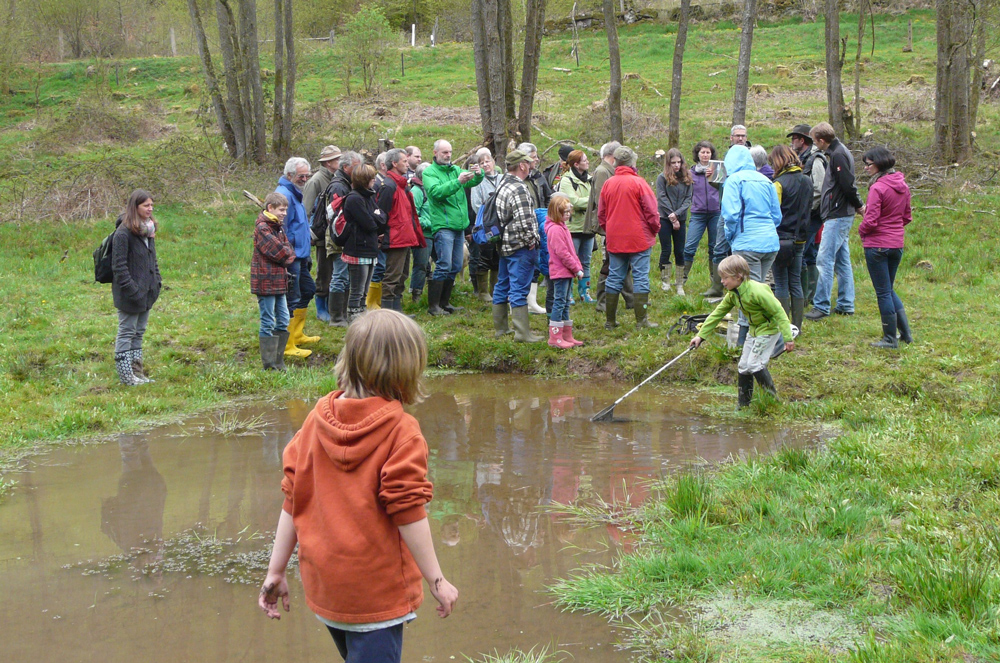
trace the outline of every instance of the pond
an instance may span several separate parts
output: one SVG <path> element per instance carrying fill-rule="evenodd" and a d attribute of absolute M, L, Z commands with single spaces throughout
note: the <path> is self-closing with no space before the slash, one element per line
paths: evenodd
<path fill-rule="evenodd" d="M 266 619 L 255 605 L 281 503 L 281 452 L 312 405 L 293 401 L 243 408 L 220 417 L 200 417 L 101 445 L 65 448 L 38 457 L 13 478 L 20 485 L 0 506 L 0 583 L 5 589 L 0 614 L 8 660 L 124 661 L 245 660 L 340 660 L 327 632 L 305 606 L 296 570 L 289 570 L 293 610 L 276 623 Z M 629 661 L 629 653 L 617 650 L 614 630 L 601 618 L 560 612 L 544 588 L 584 564 L 611 564 L 629 540 L 614 528 L 578 528 L 540 506 L 598 498 L 639 503 L 648 493 L 646 482 L 699 460 L 719 461 L 733 455 L 815 443 L 816 432 L 719 422 L 690 415 L 703 396 L 693 392 L 643 389 L 615 410 L 625 421 L 593 425 L 588 419 L 623 393 L 630 385 L 596 381 L 550 381 L 519 377 L 479 375 L 436 378 L 428 382 L 429 399 L 412 408 L 430 445 L 430 470 L 436 493 L 428 511 L 442 569 L 461 593 L 455 613 L 445 621 L 436 617 L 430 595 L 404 634 L 404 660 L 447 661 L 494 651 L 545 646 L 572 654 L 574 662 Z"/>

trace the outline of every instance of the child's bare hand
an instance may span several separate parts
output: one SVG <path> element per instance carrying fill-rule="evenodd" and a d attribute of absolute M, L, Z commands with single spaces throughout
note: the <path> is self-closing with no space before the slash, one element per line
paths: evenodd
<path fill-rule="evenodd" d="M 280 619 L 280 613 L 277 606 L 279 597 L 286 613 L 290 610 L 289 592 L 287 582 L 284 574 L 279 575 L 269 574 L 265 580 L 259 595 L 258 604 L 268 617 L 274 619 Z"/>
<path fill-rule="evenodd" d="M 689 345 L 693 348 L 698 348 L 703 341 L 703 339 L 699 336 L 695 336 L 691 341 Z"/>
<path fill-rule="evenodd" d="M 446 618 L 451 614 L 458 599 L 458 590 L 449 582 L 445 578 L 441 577 L 436 580 L 431 587 L 431 593 L 438 602 L 437 613 L 442 618 Z"/>
<path fill-rule="evenodd" d="M 794 350 L 795 345 L 794 341 L 787 341 L 784 345 L 784 349 L 786 352 L 790 352 Z"/>

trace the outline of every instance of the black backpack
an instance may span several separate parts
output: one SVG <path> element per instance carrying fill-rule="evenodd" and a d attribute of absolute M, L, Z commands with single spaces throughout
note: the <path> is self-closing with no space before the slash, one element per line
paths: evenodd
<path fill-rule="evenodd" d="M 310 227 L 312 242 L 313 245 L 324 245 L 329 221 L 330 220 L 327 208 L 330 202 L 333 187 L 336 182 L 335 178 L 315 200 L 313 209 L 308 212 L 311 214 L 311 223 Z"/>
<path fill-rule="evenodd" d="M 96 282 L 105 284 L 112 283 L 113 279 L 112 260 L 112 253 L 113 237 L 116 231 L 112 231 L 93 252 L 94 268 L 94 277 Z"/>

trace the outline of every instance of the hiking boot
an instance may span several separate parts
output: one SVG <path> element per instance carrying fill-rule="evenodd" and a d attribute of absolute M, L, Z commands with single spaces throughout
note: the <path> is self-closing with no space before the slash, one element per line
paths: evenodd
<path fill-rule="evenodd" d="M 514 332 L 509 328 L 508 317 L 509 308 L 507 302 L 500 304 L 493 304 L 492 309 L 493 320 L 494 326 L 495 338 L 500 338 L 505 335 Z"/>
<path fill-rule="evenodd" d="M 659 324 L 648 321 L 648 305 L 649 293 L 635 293 L 634 298 L 634 311 L 636 319 L 636 329 L 648 329 L 657 328 Z"/>
<path fill-rule="evenodd" d="M 584 345 L 584 342 L 577 340 L 573 337 L 573 324 L 572 320 L 567 320 L 563 322 L 562 335 L 563 340 L 575 346 Z"/>
<path fill-rule="evenodd" d="M 764 368 L 752 374 L 752 376 L 762 388 L 769 392 L 772 396 L 776 397 L 776 390 L 771 376 L 767 368 Z"/>
<path fill-rule="evenodd" d="M 130 350 L 125 352 L 117 353 L 114 355 L 115 360 L 116 370 L 121 384 L 127 386 L 137 386 L 144 383 L 139 381 L 133 373 L 132 364 L 132 354 Z"/>
<path fill-rule="evenodd" d="M 454 288 L 455 279 L 450 279 L 442 282 L 444 284 L 442 290 L 440 306 L 443 310 L 449 314 L 464 310 L 464 306 L 455 306 L 450 303 L 450 299 Z"/>
<path fill-rule="evenodd" d="M 820 310 L 815 307 L 813 307 L 804 317 L 809 320 L 813 321 L 817 321 L 827 317 L 829 317 L 829 313 L 824 312 Z"/>
<path fill-rule="evenodd" d="M 897 326 L 899 334 L 899 340 L 908 344 L 913 343 L 913 339 L 907 316 L 905 310 L 900 309 L 896 311 Z"/>
<path fill-rule="evenodd" d="M 883 334 L 883 338 L 876 342 L 871 343 L 872 347 L 883 349 L 898 349 L 897 330 L 897 314 L 895 312 L 887 314 L 880 315 Z"/>
<path fill-rule="evenodd" d="M 348 293 L 344 292 L 330 292 L 328 298 L 328 308 L 330 315 L 330 322 L 331 326 L 342 327 L 347 327 L 348 323 L 346 313 Z"/>
<path fill-rule="evenodd" d="M 738 373 L 738 407 L 743 408 L 748 407 L 752 400 L 754 385 L 754 378 L 753 374 Z"/>
<path fill-rule="evenodd" d="M 549 329 L 548 346 L 563 349 L 574 347 L 571 343 L 569 343 L 562 338 L 563 330 L 563 322 L 549 322 Z"/>
<path fill-rule="evenodd" d="M 370 283 L 366 299 L 366 308 L 372 310 L 380 308 L 380 304 L 382 296 L 382 283 Z"/>
<path fill-rule="evenodd" d="M 451 314 L 440 306 L 445 281 L 436 280 L 432 280 L 427 283 L 428 291 L 428 313 L 433 316 L 448 315 Z"/>
<path fill-rule="evenodd" d="M 721 278 L 718 271 L 718 263 L 710 262 L 710 269 L 711 283 L 709 289 L 702 293 L 702 297 L 709 298 L 722 297 L 724 294 Z M 689 269 L 687 262 L 684 268 Z"/>
<path fill-rule="evenodd" d="M 605 312 L 606 316 L 605 329 L 610 331 L 615 329 L 617 326 L 616 316 L 619 298 L 619 293 L 605 292 L 606 297 L 605 302 L 606 308 Z"/>
<path fill-rule="evenodd" d="M 259 348 L 262 364 L 264 370 L 276 370 L 275 361 L 275 356 L 277 352 L 278 340 L 277 336 L 259 336 Z"/>
<path fill-rule="evenodd" d="M 520 342 L 537 343 L 544 339 L 531 333 L 529 315 L 527 306 L 511 307 L 510 315 L 514 329 L 514 340 Z"/>

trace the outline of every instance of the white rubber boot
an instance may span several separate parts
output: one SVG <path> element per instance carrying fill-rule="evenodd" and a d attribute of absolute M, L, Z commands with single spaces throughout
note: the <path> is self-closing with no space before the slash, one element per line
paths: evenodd
<path fill-rule="evenodd" d="M 527 298 L 527 304 L 529 312 L 533 314 L 546 314 L 546 310 L 543 306 L 539 306 L 536 299 L 537 296 L 538 284 L 534 282 L 530 285 L 530 289 Z"/>

